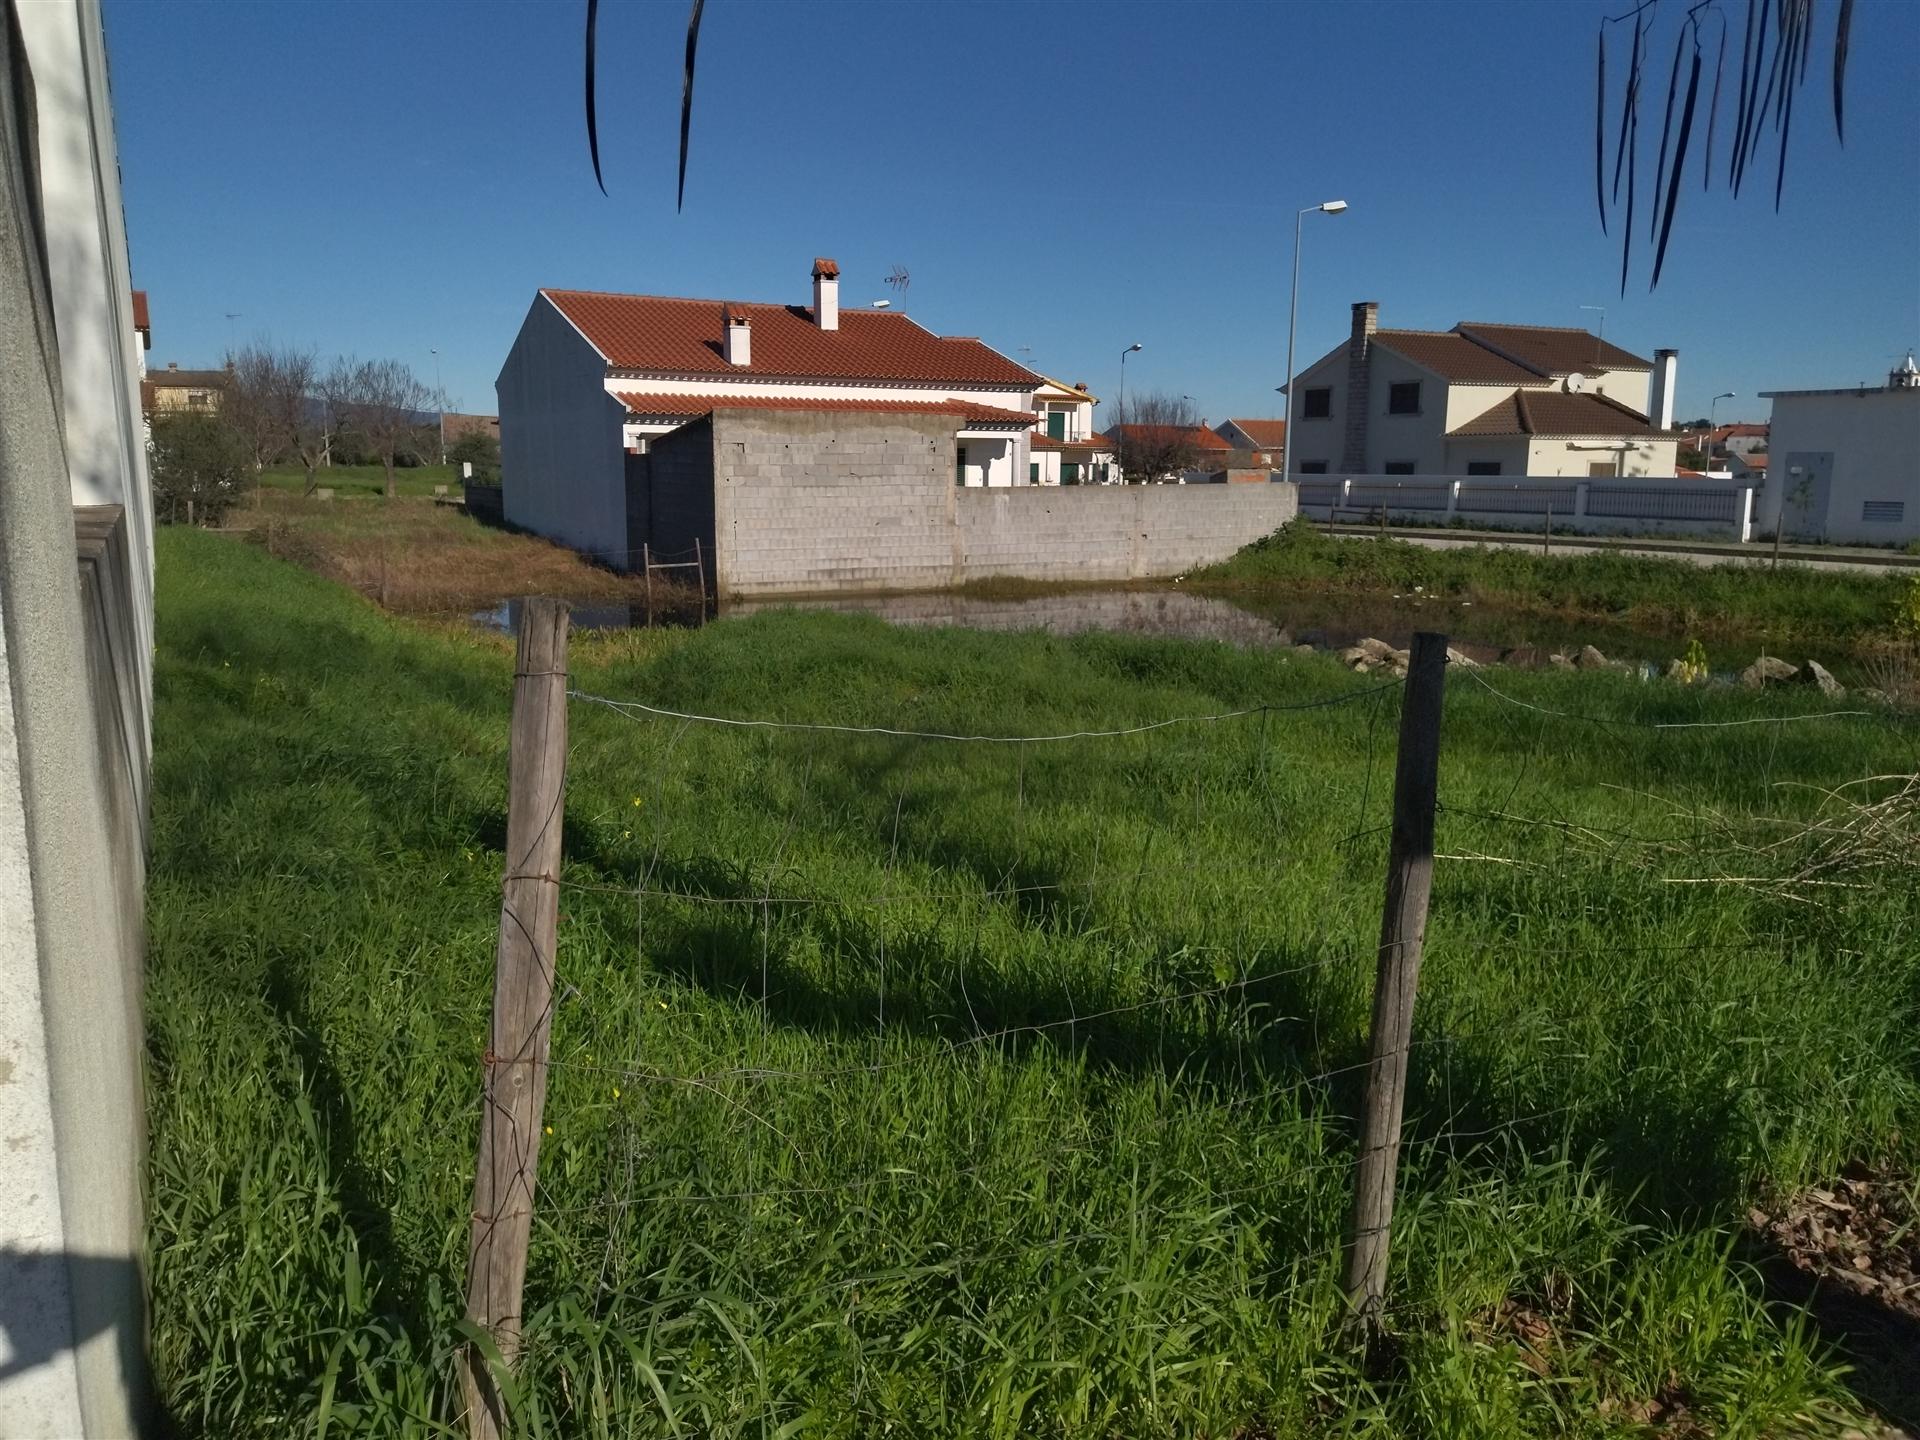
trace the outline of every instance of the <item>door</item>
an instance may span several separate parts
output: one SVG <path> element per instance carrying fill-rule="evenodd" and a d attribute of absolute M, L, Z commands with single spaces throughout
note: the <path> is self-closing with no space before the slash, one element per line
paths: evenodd
<path fill-rule="evenodd" d="M 1781 523 L 1782 534 L 1790 539 L 1821 540 L 1826 538 L 1833 463 L 1833 452 L 1792 452 L 1786 456 L 1779 480 L 1782 498 Z M 1775 459 L 1769 465 L 1781 463 Z"/>
<path fill-rule="evenodd" d="M 1065 412 L 1057 409 L 1048 412 L 1046 424 L 1048 436 L 1056 440 L 1064 440 L 1066 435 L 1066 426 L 1067 416 Z"/>
<path fill-rule="evenodd" d="M 1078 485 L 1080 481 L 1080 464 L 1076 462 L 1067 462 L 1063 461 L 1061 467 L 1061 484 L 1066 485 Z"/>

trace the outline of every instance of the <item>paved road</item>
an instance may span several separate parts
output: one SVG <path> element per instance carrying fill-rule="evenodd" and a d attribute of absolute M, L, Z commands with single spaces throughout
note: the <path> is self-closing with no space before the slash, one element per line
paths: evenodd
<path fill-rule="evenodd" d="M 1659 540 L 1582 536 L 1553 535 L 1550 548 L 1553 554 L 1598 553 L 1605 552 L 1679 560 L 1702 566 L 1733 565 L 1764 567 L 1773 564 L 1771 546 L 1764 543 L 1741 546 Z M 1920 576 L 1920 557 L 1892 553 L 1790 545 L 1782 548 L 1779 562 L 1817 570 L 1877 574 L 1906 571 Z M 1393 537 L 1438 550 L 1479 546 L 1519 549 L 1541 553 L 1543 539 L 1504 532 L 1393 528 L 1387 532 Z M 1331 534 L 1370 538 L 1380 533 L 1376 526 L 1331 526 Z"/>

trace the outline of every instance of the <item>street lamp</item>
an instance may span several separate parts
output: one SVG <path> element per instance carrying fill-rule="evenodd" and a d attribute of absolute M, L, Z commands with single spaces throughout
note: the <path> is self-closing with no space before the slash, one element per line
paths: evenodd
<path fill-rule="evenodd" d="M 1340 214 L 1349 207 L 1345 200 L 1332 200 L 1299 210 L 1296 216 L 1296 231 L 1293 261 L 1292 295 L 1290 305 L 1286 395 L 1286 427 L 1283 433 L 1283 453 L 1282 480 L 1291 479 L 1292 446 L 1292 405 L 1295 376 L 1294 368 L 1302 223 L 1306 213 Z"/>
<path fill-rule="evenodd" d="M 1116 450 L 1119 456 L 1122 473 L 1122 483 L 1125 483 L 1124 427 L 1126 423 L 1125 398 L 1125 362 L 1130 354 L 1141 351 L 1143 347 L 1139 342 L 1135 342 L 1120 353 L 1120 376 L 1119 393 L 1116 410 L 1117 418 L 1115 423 L 1116 437 Z"/>
<path fill-rule="evenodd" d="M 1708 463 L 1708 469 L 1711 469 L 1711 455 L 1710 450 L 1713 434 L 1717 428 L 1716 419 L 1717 404 L 1720 399 L 1736 398 L 1735 392 L 1724 392 L 1714 397 L 1710 400 L 1709 421 L 1709 430 L 1706 439 L 1707 449 L 1703 451 L 1703 457 Z"/>
<path fill-rule="evenodd" d="M 442 387 L 440 358 L 437 348 L 429 348 L 435 362 L 435 400 L 439 411 L 438 420 L 439 444 L 439 463 L 443 466 L 446 462 L 446 446 L 444 422 L 445 412 L 445 399 Z"/>

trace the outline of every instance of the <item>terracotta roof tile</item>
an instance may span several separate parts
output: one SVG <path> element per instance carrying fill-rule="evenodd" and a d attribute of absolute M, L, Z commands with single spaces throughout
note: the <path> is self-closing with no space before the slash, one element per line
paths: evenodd
<path fill-rule="evenodd" d="M 820 330 L 809 307 L 728 303 L 724 308 L 749 317 L 753 331 L 752 364 L 732 367 L 724 359 L 723 303 L 716 301 L 544 289 L 539 293 L 557 307 L 605 357 L 612 368 L 678 375 L 734 375 L 1035 388 L 1041 378 L 978 341 L 937 336 L 901 313 L 842 309 L 837 331 Z"/>
<path fill-rule="evenodd" d="M 1235 426 L 1253 440 L 1256 445 L 1263 447 L 1279 447 L 1285 444 L 1286 421 L 1282 420 L 1266 419 L 1230 419 L 1227 423 Z"/>
<path fill-rule="evenodd" d="M 839 278 L 840 271 L 836 261 L 826 257 L 815 257 L 812 273 L 815 278 Z"/>
<path fill-rule="evenodd" d="M 631 414 L 674 419 L 691 419 L 721 409 L 747 409 L 771 411 L 814 411 L 870 413 L 945 414 L 969 424 L 1029 427 L 1039 418 L 1034 414 L 953 399 L 926 401 L 738 395 L 724 396 L 615 392 L 615 396 Z"/>
<path fill-rule="evenodd" d="M 1542 375 L 1502 356 L 1455 332 L 1442 332 L 1382 329 L 1375 332 L 1374 343 L 1454 383 L 1522 385 L 1538 383 Z"/>
<path fill-rule="evenodd" d="M 1460 322 L 1454 331 L 1541 373 L 1555 375 L 1602 370 L 1651 370 L 1651 363 L 1597 337 L 1585 329 L 1467 322 Z"/>
<path fill-rule="evenodd" d="M 1497 403 L 1490 410 L 1448 432 L 1449 437 L 1504 436 L 1674 438 L 1673 432 L 1661 432 L 1639 413 L 1597 394 L 1575 394 L 1549 390 L 1521 390 Z"/>
<path fill-rule="evenodd" d="M 134 325 L 137 330 L 150 331 L 148 296 L 144 290 L 133 290 L 131 294 Z"/>

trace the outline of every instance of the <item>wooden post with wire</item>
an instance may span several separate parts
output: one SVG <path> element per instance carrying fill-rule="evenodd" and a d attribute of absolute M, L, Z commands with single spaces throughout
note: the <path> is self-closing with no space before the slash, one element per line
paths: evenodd
<path fill-rule="evenodd" d="M 1413 1016 L 1432 878 L 1439 747 L 1449 637 L 1422 631 L 1413 637 L 1399 733 L 1389 860 L 1377 964 L 1370 1052 L 1344 1282 L 1349 1309 L 1348 1324 L 1369 1341 L 1378 1334 L 1384 1299 Z"/>
<path fill-rule="evenodd" d="M 518 626 L 509 754 L 507 837 L 490 1037 L 484 1064 L 484 1092 L 472 1208 L 466 1312 L 471 1339 L 462 1356 L 461 1375 L 468 1434 L 474 1440 L 496 1440 L 507 1428 L 503 1402 L 491 1366 L 513 1366 L 519 1349 L 523 1290 L 542 1129 L 554 986 L 567 738 L 568 607 L 564 601 L 542 597 L 523 602 Z"/>

